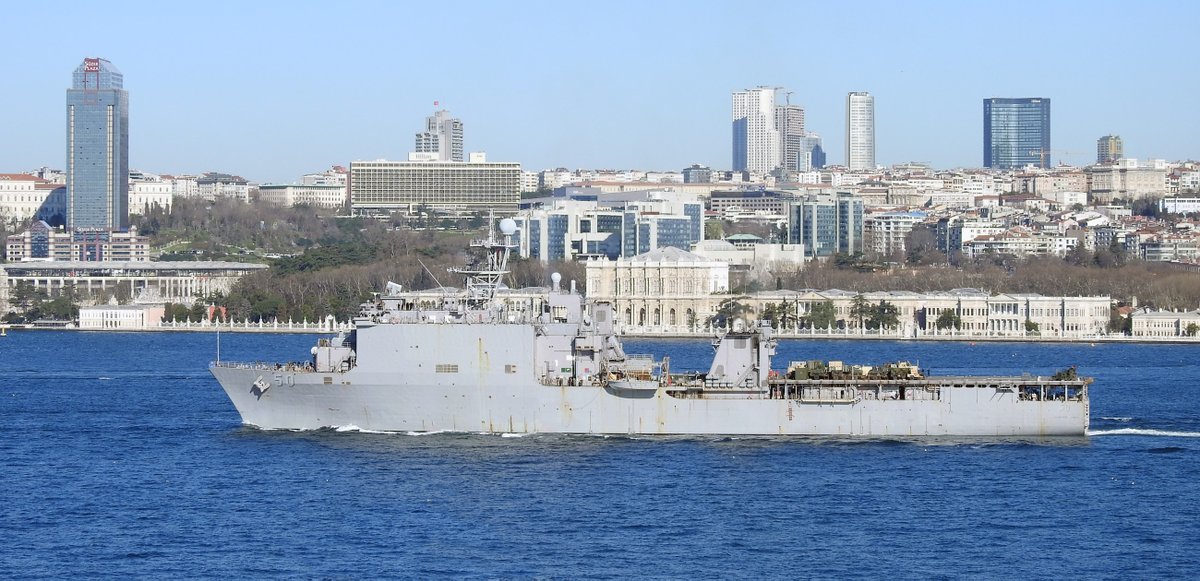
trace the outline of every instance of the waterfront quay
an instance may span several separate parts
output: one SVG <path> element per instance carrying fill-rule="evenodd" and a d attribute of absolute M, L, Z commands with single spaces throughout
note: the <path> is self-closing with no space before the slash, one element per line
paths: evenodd
<path fill-rule="evenodd" d="M 776 329 L 774 336 L 787 340 L 851 340 L 884 341 L 981 342 L 1071 343 L 1142 343 L 1165 344 L 1200 344 L 1200 336 L 1134 336 L 1122 334 L 1082 334 L 1060 335 L 1027 333 L 965 332 L 951 330 L 929 333 L 900 330 L 836 329 L 792 329 Z M 0 331 L 43 330 L 51 329 L 64 330 L 138 332 L 202 332 L 330 334 L 353 330 L 354 326 L 351 321 L 337 321 L 330 317 L 319 321 L 199 321 L 169 321 L 154 325 L 113 328 L 82 328 L 75 326 L 0 325 Z M 697 330 L 677 329 L 628 329 L 621 332 L 622 337 L 638 339 L 711 339 L 724 333 L 725 329 L 705 327 Z"/>
<path fill-rule="evenodd" d="M 776 331 L 775 336 L 781 339 L 794 340 L 843 340 L 900 341 L 969 342 L 1078 343 L 1151 343 L 1174 344 L 1200 344 L 1200 336 L 1134 336 L 1122 334 L 1086 334 L 1061 336 L 1051 335 L 1004 333 L 981 334 L 944 332 L 940 334 L 907 334 L 890 331 L 883 332 L 868 330 L 861 332 L 855 329 Z M 623 337 L 643 339 L 686 339 L 709 338 L 718 336 L 719 332 L 695 333 L 673 332 L 665 333 L 631 332 L 622 333 Z"/>

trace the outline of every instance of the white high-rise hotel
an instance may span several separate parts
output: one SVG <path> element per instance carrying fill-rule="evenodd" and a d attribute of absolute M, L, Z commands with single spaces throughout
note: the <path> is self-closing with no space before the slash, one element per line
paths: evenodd
<path fill-rule="evenodd" d="M 766 87 L 760 87 L 733 93 L 732 121 L 733 139 L 733 170 L 767 173 L 777 168 L 781 163 L 780 133 L 776 128 L 776 96 L 779 89 Z"/>
<path fill-rule="evenodd" d="M 426 131 L 415 135 L 415 153 L 436 154 L 436 161 L 464 162 L 463 133 L 463 125 L 460 119 L 450 117 L 449 111 L 439 110 L 432 116 L 426 118 Z"/>
<path fill-rule="evenodd" d="M 847 94 L 846 117 L 846 163 L 849 170 L 863 170 L 875 168 L 875 143 L 874 98 L 868 92 L 851 92 Z"/>

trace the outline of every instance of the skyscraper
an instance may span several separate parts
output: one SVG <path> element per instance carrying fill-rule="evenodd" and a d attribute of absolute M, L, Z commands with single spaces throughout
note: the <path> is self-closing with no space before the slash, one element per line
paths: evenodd
<path fill-rule="evenodd" d="M 443 110 L 437 110 L 433 116 L 426 117 L 426 131 L 416 134 L 415 143 L 415 151 L 419 153 L 437 153 L 436 161 L 453 161 L 464 162 L 463 145 L 463 125 L 460 119 L 450 117 L 449 111 Z"/>
<path fill-rule="evenodd" d="M 732 93 L 733 170 L 767 173 L 780 166 L 780 138 L 775 122 L 776 96 L 778 89 L 765 87 L 760 87 Z"/>
<path fill-rule="evenodd" d="M 128 94 L 123 88 L 123 76 L 109 61 L 98 58 L 86 58 L 73 74 L 72 87 L 67 90 L 67 220 L 67 227 L 77 230 L 124 230 L 128 228 Z"/>
<path fill-rule="evenodd" d="M 846 109 L 846 163 L 849 170 L 875 169 L 876 165 L 875 158 L 875 140 L 874 101 L 873 96 L 866 92 L 851 92 L 847 94 Z"/>
<path fill-rule="evenodd" d="M 1123 144 L 1120 136 L 1114 135 L 1107 135 L 1097 140 L 1097 164 L 1110 164 L 1123 157 Z"/>
<path fill-rule="evenodd" d="M 1050 98 L 990 98 L 983 101 L 984 167 L 998 169 L 1015 169 L 1030 165 L 1046 168 L 1051 167 L 1051 135 Z"/>
<path fill-rule="evenodd" d="M 801 148 L 798 162 L 799 166 L 796 171 L 807 172 L 823 168 L 826 163 L 826 156 L 823 149 L 821 137 L 815 133 L 806 133 L 801 139 Z"/>
<path fill-rule="evenodd" d="M 800 168 L 804 162 L 803 140 L 805 135 L 805 112 L 803 108 L 797 105 L 786 104 L 775 106 L 775 127 L 779 135 L 780 145 L 780 164 L 783 169 L 790 171 L 805 171 Z"/>

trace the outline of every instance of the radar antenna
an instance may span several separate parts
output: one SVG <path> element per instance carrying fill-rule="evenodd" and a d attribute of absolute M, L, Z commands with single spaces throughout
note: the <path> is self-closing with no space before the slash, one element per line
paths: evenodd
<path fill-rule="evenodd" d="M 518 247 L 513 241 L 513 237 L 517 230 L 517 223 L 512 218 L 504 218 L 498 225 L 502 240 L 497 239 L 495 228 L 489 228 L 489 234 L 487 239 L 471 241 L 470 247 L 483 250 L 484 257 L 466 268 L 449 269 L 449 272 L 465 275 L 467 292 L 466 303 L 468 309 L 484 309 L 494 300 L 503 276 L 508 273 L 507 263 L 512 249 Z M 489 225 L 495 224 L 494 213 L 489 212 Z"/>

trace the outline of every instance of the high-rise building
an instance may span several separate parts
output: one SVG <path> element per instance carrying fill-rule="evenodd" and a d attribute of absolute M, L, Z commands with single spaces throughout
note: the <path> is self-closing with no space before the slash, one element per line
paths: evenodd
<path fill-rule="evenodd" d="M 488 162 L 484 156 L 472 152 L 470 162 L 406 161 L 353 161 L 350 170 L 350 196 L 352 213 L 356 215 L 385 215 L 396 212 L 417 215 L 428 210 L 456 216 L 468 216 L 476 212 L 485 213 L 491 209 L 502 215 L 515 213 L 520 199 L 521 181 L 521 168 L 518 162 Z"/>
<path fill-rule="evenodd" d="M 1051 167 L 1051 101 L 1047 98 L 990 98 L 983 101 L 984 167 L 996 169 L 1014 169 L 1032 165 L 1044 168 Z"/>
<path fill-rule="evenodd" d="M 823 168 L 826 162 L 826 157 L 822 145 L 821 137 L 815 133 L 805 133 L 800 142 L 800 150 L 798 155 L 796 171 L 805 172 Z"/>
<path fill-rule="evenodd" d="M 1098 139 L 1097 144 L 1097 164 L 1110 164 L 1123 157 L 1123 144 L 1120 136 L 1114 135 L 1107 135 Z"/>
<path fill-rule="evenodd" d="M 128 203 L 129 166 L 128 161 L 128 94 L 123 88 L 123 76 L 109 61 L 98 58 L 86 58 L 73 72 L 72 86 L 67 92 L 66 104 L 67 154 L 67 227 L 78 230 L 125 230 L 129 226 Z"/>
<path fill-rule="evenodd" d="M 875 158 L 875 137 L 874 100 L 873 96 L 866 92 L 851 92 L 847 94 L 846 109 L 846 162 L 848 169 L 853 170 L 875 169 L 876 165 Z"/>
<path fill-rule="evenodd" d="M 845 192 L 830 196 L 813 196 L 792 202 L 787 209 L 788 225 L 788 244 L 803 244 L 806 255 L 813 257 L 828 257 L 836 253 L 853 254 L 863 252 L 864 214 L 864 202 L 862 198 Z"/>
<path fill-rule="evenodd" d="M 805 136 L 805 111 L 801 106 L 788 104 L 775 106 L 775 127 L 779 135 L 780 163 L 782 168 L 789 171 L 804 171 L 801 167 L 805 151 L 803 147 L 803 140 Z"/>
<path fill-rule="evenodd" d="M 760 87 L 732 93 L 733 170 L 767 173 L 780 166 L 780 136 L 775 124 L 776 96 L 779 89 L 766 87 Z"/>
<path fill-rule="evenodd" d="M 460 119 L 450 117 L 449 111 L 441 110 L 426 118 L 426 131 L 416 134 L 415 141 L 415 153 L 438 154 L 432 161 L 453 161 L 460 162 L 464 161 L 463 135 L 463 125 Z"/>

